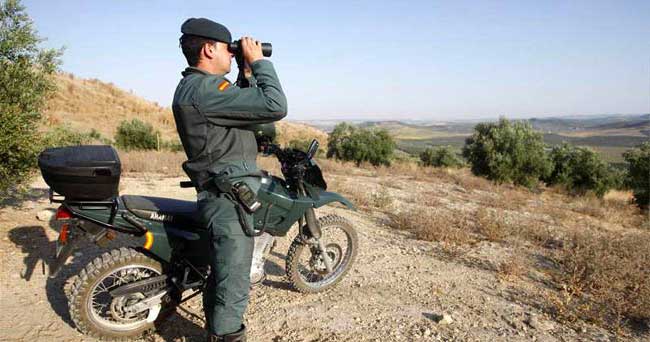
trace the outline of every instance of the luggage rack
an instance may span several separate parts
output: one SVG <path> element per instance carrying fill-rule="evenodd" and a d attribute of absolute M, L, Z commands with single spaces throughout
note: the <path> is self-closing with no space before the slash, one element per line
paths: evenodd
<path fill-rule="evenodd" d="M 55 193 L 50 187 L 49 192 L 49 199 L 51 203 L 61 203 L 69 210 L 74 212 L 76 216 L 105 228 L 128 234 L 144 235 L 148 230 L 145 226 L 128 213 L 124 213 L 120 216 L 126 221 L 135 227 L 135 229 L 124 228 L 115 226 L 114 223 L 119 204 L 116 196 L 108 200 L 99 201 L 85 200 L 66 200 L 65 196 Z M 71 209 L 70 205 L 79 206 L 80 209 L 95 209 L 110 208 L 109 222 L 103 222 L 98 220 L 81 214 Z"/>

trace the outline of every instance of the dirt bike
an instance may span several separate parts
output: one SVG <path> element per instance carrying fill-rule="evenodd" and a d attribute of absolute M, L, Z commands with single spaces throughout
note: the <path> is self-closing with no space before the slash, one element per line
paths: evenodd
<path fill-rule="evenodd" d="M 104 339 L 127 339 L 137 337 L 154 327 L 154 321 L 175 310 L 176 306 L 202 293 L 210 273 L 208 264 L 209 232 L 195 220 L 196 202 L 146 196 L 118 195 L 120 164 L 118 154 L 111 146 L 77 146 L 44 150 L 39 157 L 39 166 L 44 179 L 50 187 L 50 200 L 60 204 L 55 217 L 60 226 L 55 260 L 50 266 L 50 276 L 54 278 L 84 238 L 104 247 L 119 233 L 131 235 L 134 245 L 112 250 L 94 259 L 75 277 L 69 297 L 69 313 L 77 328 L 84 334 Z M 358 246 L 357 235 L 351 223 L 341 216 L 333 215 L 317 218 L 314 210 L 336 201 L 353 210 L 353 204 L 341 195 L 328 191 L 320 169 L 313 158 L 319 145 L 314 139 L 307 152 L 270 144 L 264 147 L 266 154 L 277 156 L 284 179 L 262 171 L 257 199 L 262 206 L 254 214 L 254 227 L 255 243 L 251 276 L 251 282 L 260 282 L 264 277 L 264 261 L 274 246 L 276 237 L 285 236 L 297 221 L 298 231 L 286 255 L 286 276 L 290 285 L 299 292 L 312 293 L 323 291 L 339 283 L 350 269 L 356 257 Z M 181 186 L 190 187 L 191 182 L 181 182 Z"/>

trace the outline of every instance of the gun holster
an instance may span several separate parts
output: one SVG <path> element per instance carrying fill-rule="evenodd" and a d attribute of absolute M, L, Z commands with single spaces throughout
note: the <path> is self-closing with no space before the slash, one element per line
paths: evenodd
<path fill-rule="evenodd" d="M 261 204 L 257 199 L 257 195 L 245 181 L 230 181 L 233 176 L 226 173 L 219 173 L 213 178 L 213 182 L 219 192 L 223 193 L 229 196 L 233 199 L 250 214 L 252 214 L 260 208 Z"/>

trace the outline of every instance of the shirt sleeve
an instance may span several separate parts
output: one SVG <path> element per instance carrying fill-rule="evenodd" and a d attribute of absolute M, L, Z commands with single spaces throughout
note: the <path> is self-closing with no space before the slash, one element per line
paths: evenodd
<path fill-rule="evenodd" d="M 218 76 L 206 77 L 202 82 L 198 98 L 196 98 L 196 105 L 200 112 L 206 117 L 208 121 L 216 125 L 228 127 L 239 127 L 254 124 L 267 123 L 280 120 L 287 115 L 287 101 L 276 73 L 271 62 L 267 60 L 259 60 L 252 64 L 251 68 L 256 81 L 257 87 L 241 88 L 228 82 L 224 77 Z"/>

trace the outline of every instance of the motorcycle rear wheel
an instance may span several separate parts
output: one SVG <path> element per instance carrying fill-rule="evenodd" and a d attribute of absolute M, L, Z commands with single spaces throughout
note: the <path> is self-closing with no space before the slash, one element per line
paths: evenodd
<path fill-rule="evenodd" d="M 131 317 L 119 309 L 131 302 L 141 300 L 134 295 L 115 298 L 110 297 L 109 290 L 131 282 L 162 274 L 162 264 L 130 248 L 119 248 L 106 253 L 96 258 L 81 271 L 74 281 L 69 298 L 69 307 L 70 315 L 78 330 L 84 334 L 103 340 L 116 341 L 125 341 L 139 337 L 148 331 L 154 328 L 154 324 L 146 321 L 148 310 Z M 174 305 L 168 303 L 167 307 Z M 165 310 L 165 304 L 161 310 Z"/>
<path fill-rule="evenodd" d="M 302 293 L 316 293 L 324 291 L 338 284 L 350 270 L 356 258 L 358 247 L 358 237 L 356 231 L 348 220 L 338 215 L 330 215 L 319 218 L 322 233 L 322 237 L 326 251 L 332 263 L 332 272 L 328 273 L 324 268 L 324 264 L 316 247 L 304 241 L 303 237 L 299 235 L 293 241 L 287 254 L 286 265 L 286 275 L 291 286 L 296 290 Z M 344 238 L 345 242 L 331 239 L 337 234 Z"/>

